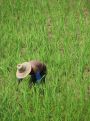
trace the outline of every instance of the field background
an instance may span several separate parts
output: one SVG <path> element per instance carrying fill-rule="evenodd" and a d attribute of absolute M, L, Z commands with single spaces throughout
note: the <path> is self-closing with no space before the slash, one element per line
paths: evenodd
<path fill-rule="evenodd" d="M 0 121 L 90 121 L 90 0 L 0 0 Z M 43 85 L 35 85 L 31 90 L 28 85 L 29 77 L 28 77 L 22 81 L 18 88 L 16 78 L 15 73 L 16 75 L 16 65 L 22 62 L 31 60 L 34 59 L 40 60 L 46 64 L 48 69 L 48 74 L 46 80 L 46 84 L 42 86 Z"/>

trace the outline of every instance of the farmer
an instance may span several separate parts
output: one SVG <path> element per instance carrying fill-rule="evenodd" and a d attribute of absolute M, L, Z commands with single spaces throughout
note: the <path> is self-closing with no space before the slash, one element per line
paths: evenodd
<path fill-rule="evenodd" d="M 45 82 L 45 77 L 47 72 L 46 65 L 39 61 L 33 60 L 32 61 L 21 63 L 23 64 L 18 64 L 17 67 L 16 78 L 17 76 L 18 82 L 19 84 L 22 80 L 23 79 L 28 75 L 31 75 L 30 85 L 32 83 L 36 84 L 34 83 L 40 83 L 41 81 Z"/>

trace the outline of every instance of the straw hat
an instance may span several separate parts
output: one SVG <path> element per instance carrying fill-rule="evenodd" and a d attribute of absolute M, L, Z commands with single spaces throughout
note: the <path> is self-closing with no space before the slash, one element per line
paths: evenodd
<path fill-rule="evenodd" d="M 19 78 L 25 78 L 31 71 L 31 66 L 30 62 L 25 62 L 21 64 L 19 64 L 18 63 L 17 68 L 16 77 Z"/>

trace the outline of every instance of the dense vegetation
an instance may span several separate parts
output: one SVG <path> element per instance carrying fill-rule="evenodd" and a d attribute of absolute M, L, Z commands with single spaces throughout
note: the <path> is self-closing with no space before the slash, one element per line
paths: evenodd
<path fill-rule="evenodd" d="M 90 0 L 0 0 L 0 121 L 90 121 L 90 6 Z M 46 80 L 46 85 L 36 85 L 30 89 L 28 85 L 29 77 L 23 80 L 18 87 L 15 73 L 16 75 L 16 65 L 22 62 L 31 60 L 34 59 L 40 60 L 46 64 L 48 69 L 48 74 Z"/>

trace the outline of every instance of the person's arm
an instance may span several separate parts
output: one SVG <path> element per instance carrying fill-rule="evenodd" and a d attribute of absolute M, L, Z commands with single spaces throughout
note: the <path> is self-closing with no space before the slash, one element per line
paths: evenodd
<path fill-rule="evenodd" d="M 36 79 L 37 81 L 41 79 L 40 71 L 38 71 L 35 73 Z"/>
<path fill-rule="evenodd" d="M 20 83 L 22 80 L 23 79 L 17 78 L 18 84 L 20 84 Z"/>

